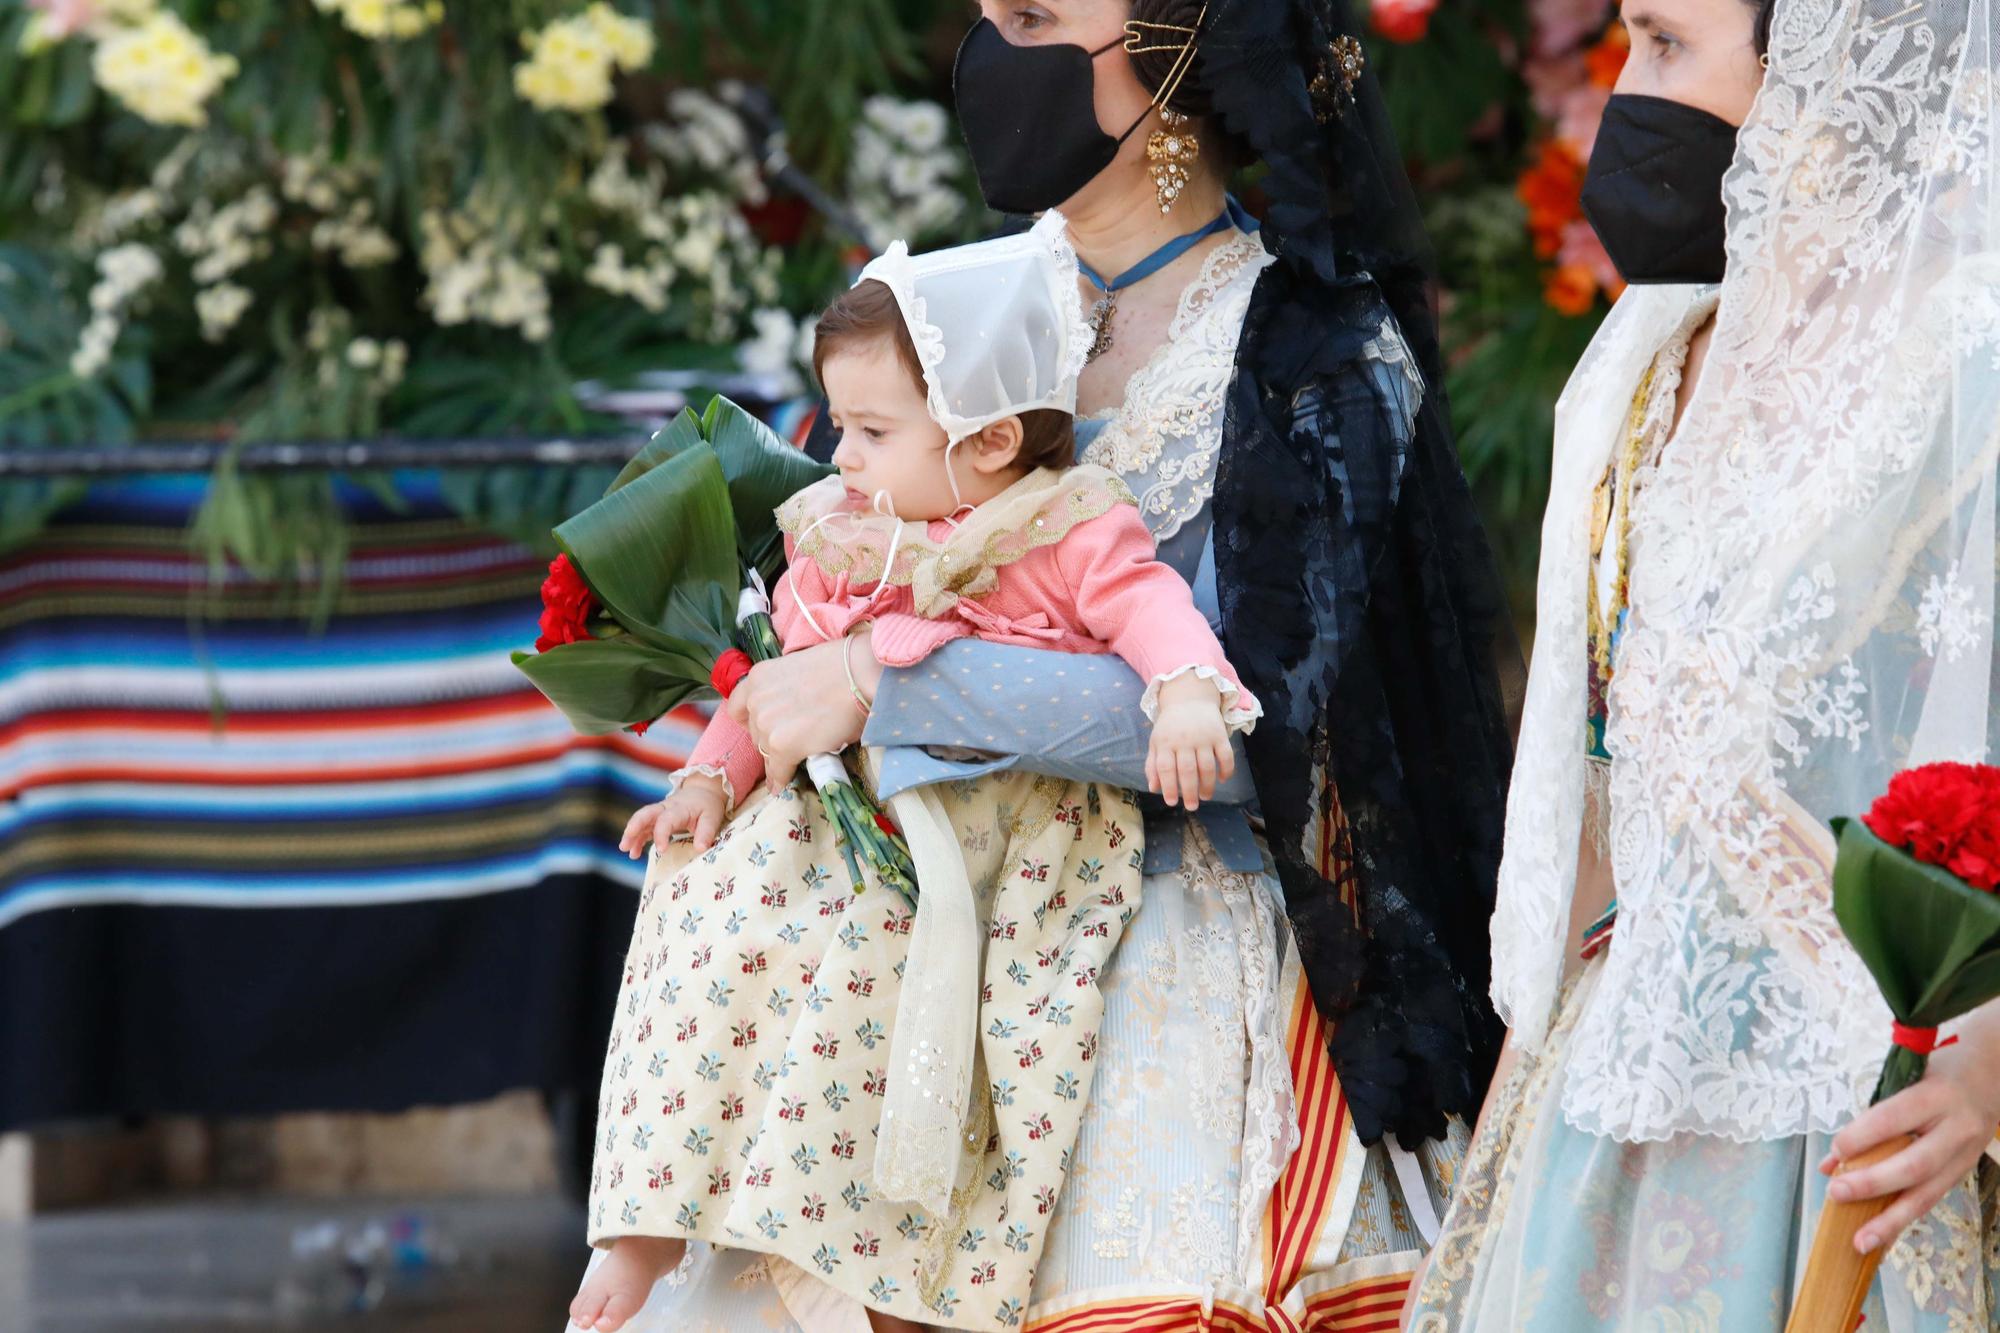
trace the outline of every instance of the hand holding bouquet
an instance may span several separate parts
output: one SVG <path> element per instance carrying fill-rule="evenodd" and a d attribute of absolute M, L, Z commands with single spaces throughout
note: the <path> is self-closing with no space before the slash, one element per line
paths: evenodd
<path fill-rule="evenodd" d="M 2000 785 L 2000 768 L 1936 763 L 1901 773 L 1861 821 L 1834 821 L 1839 847 L 1833 882 L 1835 912 L 1843 930 L 1878 983 L 1894 1018 L 1891 1044 L 1871 1105 L 1886 1101 L 1922 1081 L 1941 1026 L 2000 996 Z M 1787 1333 L 1850 1333 L 1886 1246 L 1860 1253 L 1854 1238 L 1893 1201 L 1886 1196 L 1848 1201 L 1828 1199 Z M 1842 1164 L 1842 1172 L 1862 1170 L 1905 1149 L 1910 1141 L 1901 1137 Z"/>
<path fill-rule="evenodd" d="M 534 653 L 515 653 L 512 661 L 587 736 L 628 729 L 639 732 L 682 703 L 702 697 L 727 698 L 755 663 L 781 654 L 764 584 L 782 571 L 785 547 L 773 513 L 782 501 L 828 472 L 727 399 L 717 397 L 701 417 L 686 411 L 625 466 L 602 499 L 554 530 L 560 554 L 543 589 L 542 633 Z M 807 767 L 838 835 L 842 857 L 857 892 L 863 885 L 863 864 L 907 897 L 917 892 L 908 850 L 837 756 L 813 758 Z"/>

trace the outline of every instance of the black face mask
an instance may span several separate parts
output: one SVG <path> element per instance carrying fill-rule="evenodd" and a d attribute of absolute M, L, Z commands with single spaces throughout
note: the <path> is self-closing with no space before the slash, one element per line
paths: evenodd
<path fill-rule="evenodd" d="M 1726 267 L 1723 177 L 1733 162 L 1739 129 L 1712 114 L 1678 102 L 1649 96 L 1617 95 L 1609 99 L 1591 157 L 1582 196 L 1582 207 L 1623 278 L 1631 284 L 1714 283 L 1722 281 Z"/>
<path fill-rule="evenodd" d="M 1025 215 L 1039 213 L 1067 201 L 1112 163 L 1122 143 L 1144 123 L 1150 108 L 1121 136 L 1114 138 L 1099 126 L 1094 106 L 1094 63 L 1097 57 L 1123 43 L 1123 36 L 1094 51 L 1073 44 L 1013 45 L 990 20 L 982 18 L 973 26 L 960 46 L 954 70 L 954 92 L 958 118 L 987 204 L 1000 212 Z"/>

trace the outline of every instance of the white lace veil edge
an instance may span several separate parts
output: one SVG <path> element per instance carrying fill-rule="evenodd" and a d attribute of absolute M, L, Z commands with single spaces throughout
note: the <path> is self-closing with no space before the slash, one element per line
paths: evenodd
<path fill-rule="evenodd" d="M 1994 0 L 1781 0 L 1773 26 L 1770 70 L 1725 183 L 1730 263 L 1705 368 L 1673 442 L 1640 479 L 1630 559 L 1632 609 L 1611 689 L 1611 846 L 1621 911 L 1602 979 L 1575 1033 L 1563 1110 L 1578 1128 L 1635 1141 L 1694 1131 L 1747 1141 L 1840 1129 L 1863 1101 L 1888 1043 L 1886 1009 L 1830 911 L 1828 818 L 1862 812 L 1899 769 L 1937 759 L 1984 759 L 1992 742 L 1995 454 L 2000 445 L 2000 221 L 1995 212 Z M 1541 579 L 1542 613 L 1494 928 L 1496 1002 L 1530 1048 L 1546 1031 L 1563 962 L 1581 816 L 1582 612 L 1589 494 L 1621 429 L 1633 386 L 1671 327 L 1672 292 L 1636 292 L 1622 301 L 1564 396 Z"/>

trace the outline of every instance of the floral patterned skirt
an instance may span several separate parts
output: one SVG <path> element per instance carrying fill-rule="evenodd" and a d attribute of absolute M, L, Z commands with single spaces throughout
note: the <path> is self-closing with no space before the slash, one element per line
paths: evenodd
<path fill-rule="evenodd" d="M 1142 904 L 1100 980 L 1104 1003 L 1095 1079 L 1038 1265 L 1024 1327 L 1031 1333 L 1100 1333 L 1137 1326 L 1160 1333 L 1377 1333 L 1391 1326 L 1425 1242 L 1405 1192 L 1410 1161 L 1398 1172 L 1385 1146 L 1364 1147 L 1357 1139 L 1326 1055 L 1326 1034 L 1304 982 L 1274 876 L 1224 871 L 1190 821 L 1182 870 L 1145 877 Z M 784 1256 L 697 1244 L 683 1273 L 658 1286 L 629 1333 L 866 1333 L 866 1310 Z M 1442 1211 L 1466 1135 L 1455 1121 L 1451 1140 L 1427 1145 L 1416 1157 L 1428 1210 Z"/>
<path fill-rule="evenodd" d="M 645 885 L 606 1061 L 590 1207 L 592 1244 L 630 1235 L 681 1237 L 778 1256 L 866 1306 L 911 1319 L 993 1330 L 1019 1326 L 1089 1092 L 1103 1006 L 1097 980 L 1139 899 L 1141 820 L 1129 794 L 1024 774 L 1003 774 L 940 788 L 939 799 L 958 837 L 986 933 L 978 1056 L 968 1121 L 975 1137 L 947 1216 L 882 1196 L 873 1161 L 913 913 L 900 897 L 877 885 L 857 897 L 846 880 L 818 799 L 789 790 L 753 797 L 707 854 L 678 868 L 658 857 Z"/>
<path fill-rule="evenodd" d="M 1570 1040 L 1592 1000 L 1603 964 L 1593 961 L 1573 983 L 1542 1050 L 1521 1059 L 1500 1091 L 1468 1156 L 1410 1327 L 1411 1333 L 1578 1333 L 1584 1330 L 1656 1330 L 1660 1333 L 1781 1333 L 1806 1260 L 1827 1182 L 1815 1169 L 1830 1147 L 1826 1135 L 1741 1143 L 1714 1136 L 1682 1135 L 1660 1142 L 1626 1144 L 1571 1127 L 1559 1108 Z M 1981 1168 L 1893 1246 L 1864 1308 L 1869 1333 L 1989 1333 L 2000 1309 L 2000 1170 L 1984 1159 Z"/>

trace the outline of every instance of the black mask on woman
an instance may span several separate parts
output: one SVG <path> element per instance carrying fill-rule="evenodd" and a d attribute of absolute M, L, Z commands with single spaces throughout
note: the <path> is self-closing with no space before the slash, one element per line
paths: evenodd
<path fill-rule="evenodd" d="M 1721 183 L 1734 158 L 1738 128 L 1709 113 L 1679 102 L 1649 96 L 1615 95 L 1609 99 L 1591 156 L 1581 206 L 1623 278 L 1631 284 L 1719 283 L 1726 272 L 1726 214 Z"/>
<path fill-rule="evenodd" d="M 1037 214 L 1067 201 L 1112 163 L 1121 145 L 1145 122 L 1151 107 L 1123 135 L 1113 138 L 1097 122 L 1094 99 L 1095 58 L 1125 42 L 1122 35 L 1094 51 L 1072 44 L 1013 45 L 984 17 L 971 28 L 958 51 L 954 72 L 954 93 L 960 127 L 974 162 L 982 194 L 989 206 L 1006 214 Z"/>

